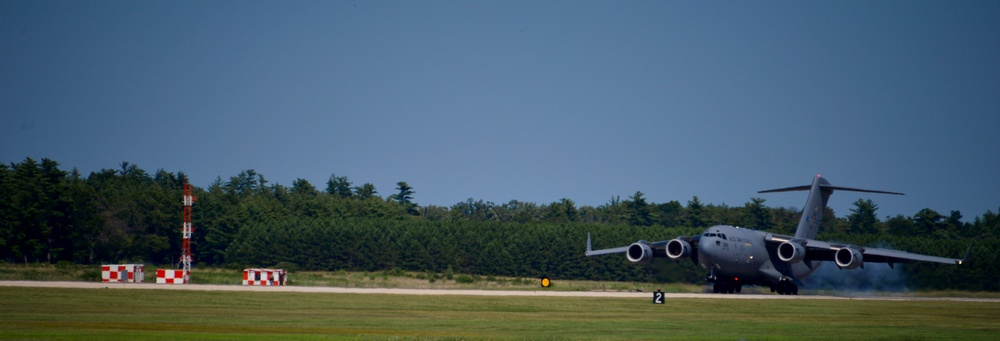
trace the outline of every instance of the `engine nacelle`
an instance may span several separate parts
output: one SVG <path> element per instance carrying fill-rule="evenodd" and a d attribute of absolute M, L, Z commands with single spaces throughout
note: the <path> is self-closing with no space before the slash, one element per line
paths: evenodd
<path fill-rule="evenodd" d="M 849 247 L 840 249 L 835 253 L 835 261 L 838 266 L 843 269 L 853 269 L 857 268 L 863 264 L 863 260 L 862 253 L 858 250 Z"/>
<path fill-rule="evenodd" d="M 666 253 L 669 258 L 674 259 L 678 259 L 690 257 L 692 248 L 690 244 L 683 240 L 677 239 L 673 239 L 668 241 L 666 245 Z"/>
<path fill-rule="evenodd" d="M 805 251 L 804 247 L 800 244 L 789 241 L 785 241 L 778 246 L 777 251 L 777 255 L 780 260 L 784 262 L 792 264 L 800 262 L 805 258 Z"/>
<path fill-rule="evenodd" d="M 634 263 L 644 264 L 648 263 L 652 260 L 653 256 L 653 252 L 651 248 L 648 244 L 642 243 L 633 243 L 628 247 L 627 252 L 627 256 L 628 260 Z"/>

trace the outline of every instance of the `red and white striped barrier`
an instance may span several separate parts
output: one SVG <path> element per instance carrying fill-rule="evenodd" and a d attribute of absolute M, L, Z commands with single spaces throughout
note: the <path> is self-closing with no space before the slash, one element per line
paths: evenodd
<path fill-rule="evenodd" d="M 108 265 L 102 265 L 102 282 L 110 282 L 117 283 L 126 282 L 141 283 L 144 279 L 144 268 L 143 264 L 112 264 Z"/>
<path fill-rule="evenodd" d="M 278 286 L 285 285 L 287 278 L 286 270 L 280 269 L 249 269 L 244 269 L 243 278 L 243 285 L 274 286 Z"/>
<path fill-rule="evenodd" d="M 187 277 L 184 270 L 158 269 L 157 272 L 157 277 L 156 284 L 186 284 Z"/>

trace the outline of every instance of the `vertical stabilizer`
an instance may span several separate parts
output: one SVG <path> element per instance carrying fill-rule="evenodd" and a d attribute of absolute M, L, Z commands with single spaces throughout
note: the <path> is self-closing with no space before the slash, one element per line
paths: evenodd
<path fill-rule="evenodd" d="M 801 218 L 797 227 L 795 237 L 805 239 L 814 239 L 818 232 L 828 200 L 833 191 L 822 186 L 825 185 L 829 186 L 829 182 L 818 175 L 813 180 L 806 203 L 803 209 Z"/>
<path fill-rule="evenodd" d="M 809 190 L 809 194 L 796 230 L 795 238 L 808 239 L 814 239 L 817 234 L 830 196 L 834 190 L 840 190 L 860 192 L 902 195 L 902 193 L 841 187 L 832 186 L 827 180 L 818 175 L 813 180 L 811 185 L 768 190 L 757 192 L 760 193 L 766 193 Z"/>

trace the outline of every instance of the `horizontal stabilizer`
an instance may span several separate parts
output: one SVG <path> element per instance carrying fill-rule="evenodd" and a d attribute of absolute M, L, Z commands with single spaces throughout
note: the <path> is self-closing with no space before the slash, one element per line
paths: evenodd
<path fill-rule="evenodd" d="M 887 194 L 900 195 L 904 195 L 903 193 L 884 191 L 852 188 L 828 185 L 821 185 L 819 186 L 823 189 L 835 190 L 848 191 L 859 192 L 874 193 Z M 757 193 L 791 192 L 789 191 L 804 191 L 812 189 L 810 185 L 806 185 L 804 186 L 798 186 L 785 188 L 775 189 L 760 191 Z"/>
<path fill-rule="evenodd" d="M 874 193 L 887 194 L 900 195 L 904 195 L 903 193 L 886 191 L 874 190 L 861 189 L 844 187 L 834 186 L 820 186 L 823 188 L 828 188 L 834 190 L 848 191 L 859 192 Z"/>
<path fill-rule="evenodd" d="M 760 191 L 757 193 L 767 193 L 782 192 L 799 191 L 810 190 L 811 186 L 807 185 L 805 186 L 800 186 L 784 188 L 767 190 Z"/>

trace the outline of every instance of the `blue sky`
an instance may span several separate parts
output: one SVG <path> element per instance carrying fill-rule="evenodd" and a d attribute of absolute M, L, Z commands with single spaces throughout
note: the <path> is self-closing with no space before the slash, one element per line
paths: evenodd
<path fill-rule="evenodd" d="M 449 206 L 469 198 L 503 203 L 513 199 L 546 204 L 567 197 L 579 204 L 597 206 L 642 191 L 651 202 L 686 201 L 697 195 L 705 203 L 741 206 L 753 197 L 764 197 L 768 206 L 801 207 L 806 193 L 756 194 L 758 190 L 807 184 L 820 173 L 835 185 L 905 192 L 903 197 L 839 192 L 829 202 L 838 215 L 845 216 L 858 198 L 873 198 L 881 215 L 912 215 L 926 207 L 945 214 L 959 209 L 967 219 L 1000 209 L 1000 133 L 1000 3 L 993 1 L 820 1 L 816 2 L 544 1 L 348 1 L 289 2 L 267 1 L 2 1 L 0 15 L 0 162 L 47 157 L 87 174 L 128 161 L 148 170 L 184 171 L 198 187 L 254 168 L 271 182 L 287 186 L 300 177 L 323 189 L 331 173 L 347 177 L 356 185 L 372 182 L 383 197 L 392 193 L 398 180 L 413 185 L 417 204 Z"/>

